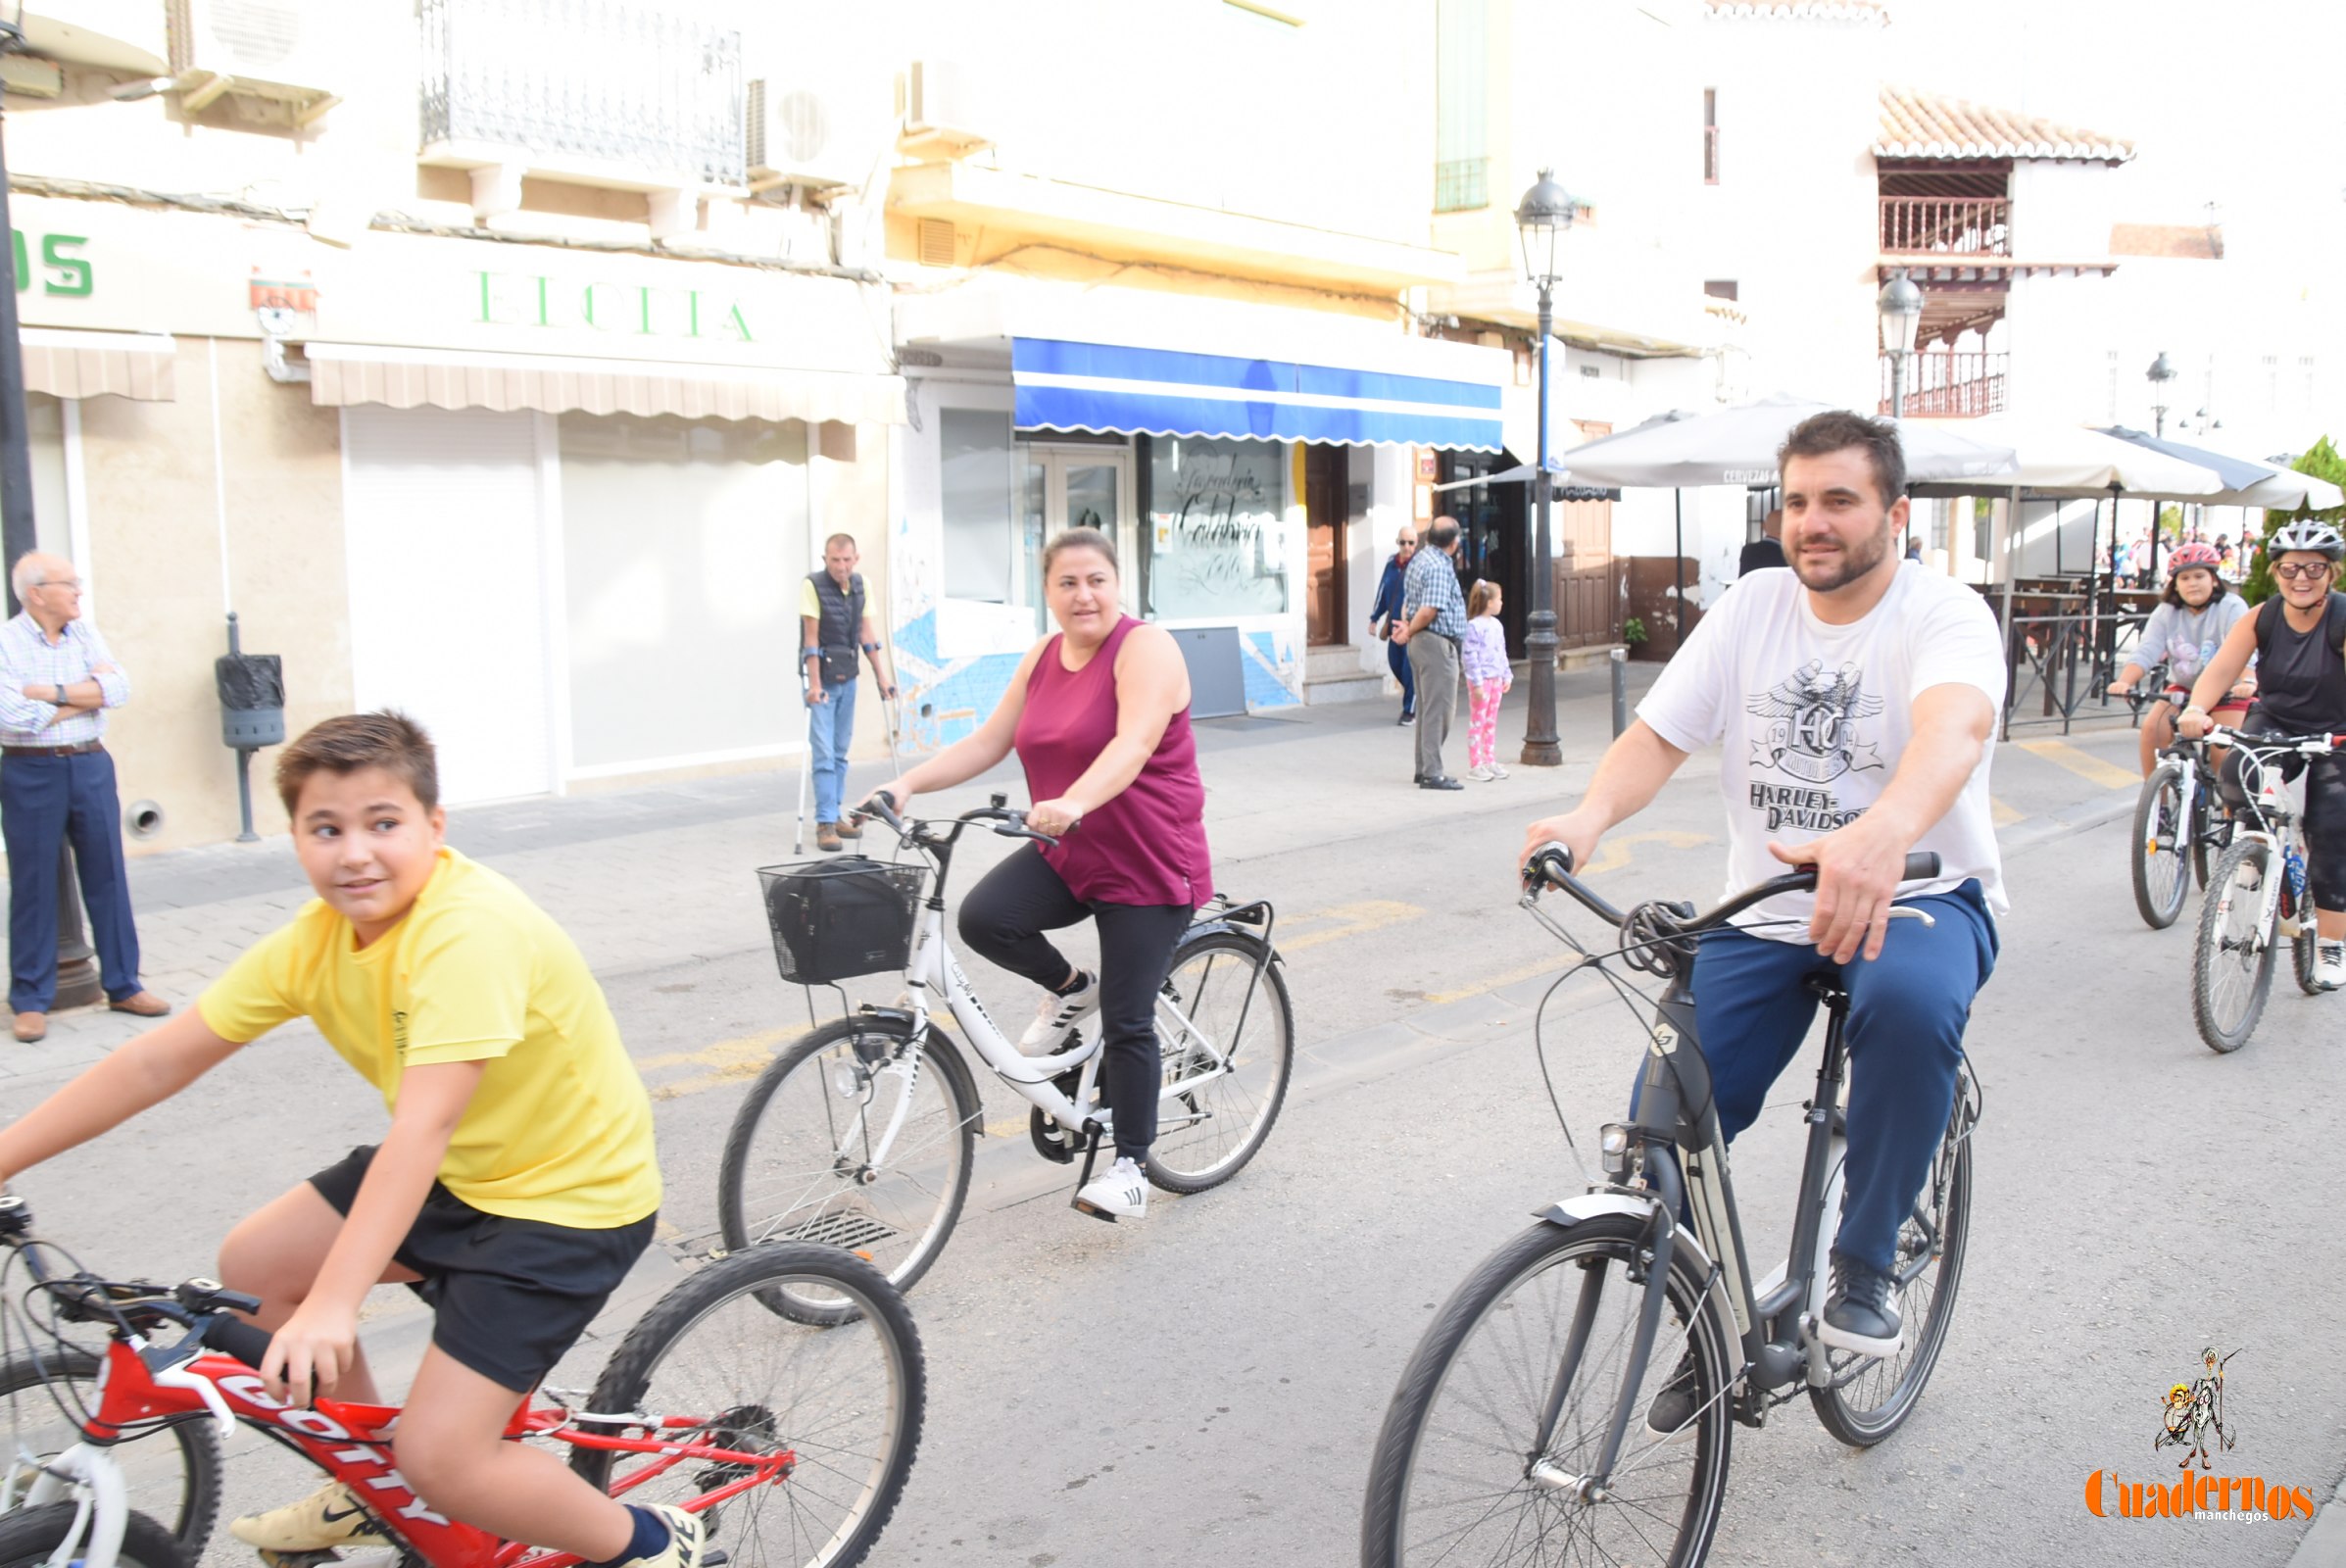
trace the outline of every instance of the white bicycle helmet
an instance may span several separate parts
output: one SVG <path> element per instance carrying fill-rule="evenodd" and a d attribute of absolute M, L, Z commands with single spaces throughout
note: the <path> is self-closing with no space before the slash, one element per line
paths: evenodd
<path fill-rule="evenodd" d="M 2289 552 L 2317 552 L 2334 563 L 2346 556 L 2346 540 L 2334 526 L 2316 518 L 2306 517 L 2287 522 L 2272 536 L 2267 545 L 2268 559 Z"/>

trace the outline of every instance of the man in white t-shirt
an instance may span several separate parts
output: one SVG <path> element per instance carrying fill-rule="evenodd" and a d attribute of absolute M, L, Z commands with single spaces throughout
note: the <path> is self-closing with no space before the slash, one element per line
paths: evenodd
<path fill-rule="evenodd" d="M 1799 1051 L 1818 1004 L 1803 983 L 1815 975 L 1836 980 L 1850 995 L 1847 1187 L 1821 1338 L 1845 1349 L 1886 1356 L 1900 1344 L 1894 1248 L 1950 1114 L 1965 1023 L 1998 948 L 1993 915 L 2006 907 L 1988 797 L 1989 745 L 2006 685 L 2001 640 L 1989 610 L 1971 589 L 1898 558 L 1894 542 L 1908 522 L 1904 463 L 1894 426 L 1839 411 L 1797 425 L 1779 454 L 1789 565 L 1744 575 L 1706 615 L 1638 708 L 1638 718 L 1609 749 L 1578 807 L 1530 826 L 1522 858 L 1553 840 L 1585 865 L 1602 834 L 1645 807 L 1692 750 L 1720 745 L 1733 893 L 1794 866 L 1816 866 L 1818 892 L 1769 900 L 1700 945 L 1690 983 L 1723 1134 L 1731 1140 L 1756 1118 L 1771 1083 Z M 1941 876 L 1901 886 L 1904 858 L 1922 850 L 1939 855 Z M 1935 921 L 1888 920 L 1891 903 L 1925 906 Z"/>

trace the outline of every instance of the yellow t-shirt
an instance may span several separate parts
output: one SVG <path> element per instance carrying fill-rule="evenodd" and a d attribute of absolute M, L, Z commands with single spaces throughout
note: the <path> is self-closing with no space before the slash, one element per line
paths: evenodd
<path fill-rule="evenodd" d="M 348 918 L 314 899 L 289 923 L 253 946 L 199 1001 L 202 1018 L 221 1038 L 243 1044 L 295 1017 L 308 1016 L 342 1056 L 395 1107 L 405 1065 L 484 1059 L 484 1076 L 451 1138 L 438 1178 L 456 1197 L 483 1212 L 590 1230 L 632 1224 L 655 1211 L 661 1198 L 649 1097 L 585 959 L 564 932 L 506 877 L 445 848 L 437 867 L 403 920 L 369 946 L 359 950 Z"/>

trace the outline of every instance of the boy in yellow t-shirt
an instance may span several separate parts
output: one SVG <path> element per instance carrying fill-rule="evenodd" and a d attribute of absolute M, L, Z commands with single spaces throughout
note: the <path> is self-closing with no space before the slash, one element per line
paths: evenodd
<path fill-rule="evenodd" d="M 502 1438 L 515 1405 L 569 1348 L 651 1240 L 660 1194 L 649 1099 L 585 960 L 568 938 L 509 880 L 444 847 L 433 748 L 419 725 L 394 712 L 328 719 L 286 748 L 275 768 L 299 858 L 318 898 L 245 954 L 194 1007 L 115 1052 L 0 1134 L 0 1181 L 105 1132 L 176 1093 L 269 1028 L 304 1015 L 383 1097 L 392 1118 L 380 1145 L 360 1149 L 247 1217 L 221 1245 L 220 1278 L 264 1301 L 253 1320 L 274 1333 L 261 1371 L 282 1397 L 380 1401 L 356 1335 L 359 1306 L 375 1282 L 406 1282 L 435 1307 L 434 1335 L 395 1432 L 399 1471 L 432 1508 L 511 1540 L 629 1568 L 698 1568 L 703 1524 L 680 1508 L 626 1506 L 586 1483 L 554 1454 Z M 232 1524 L 239 1539 L 279 1553 L 386 1544 L 361 1499 L 336 1482 L 301 1502 Z"/>

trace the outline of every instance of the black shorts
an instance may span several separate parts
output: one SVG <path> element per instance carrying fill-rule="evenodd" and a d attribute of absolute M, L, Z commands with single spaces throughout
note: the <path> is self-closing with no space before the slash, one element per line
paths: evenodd
<path fill-rule="evenodd" d="M 464 1366 L 518 1394 L 532 1390 L 579 1338 L 654 1237 L 656 1215 L 611 1230 L 592 1230 L 492 1214 L 473 1208 L 436 1181 L 392 1259 L 422 1277 L 410 1287 L 435 1310 L 433 1344 Z M 376 1149 L 367 1145 L 310 1178 L 311 1184 L 336 1210 L 347 1217 Z"/>

